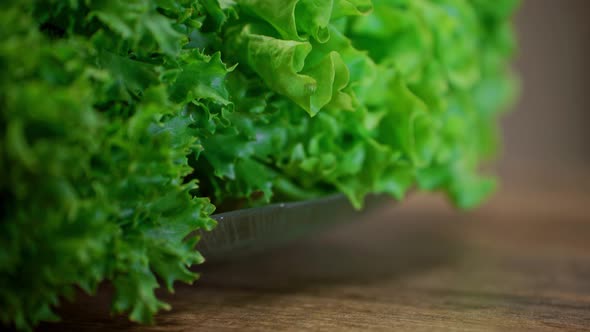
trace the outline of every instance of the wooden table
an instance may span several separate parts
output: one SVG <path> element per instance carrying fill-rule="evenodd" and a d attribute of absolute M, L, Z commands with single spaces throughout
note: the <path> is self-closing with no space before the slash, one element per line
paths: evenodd
<path fill-rule="evenodd" d="M 514 177 L 517 181 L 506 180 L 504 189 L 480 209 L 467 213 L 456 212 L 439 196 L 417 194 L 400 204 L 386 207 L 373 218 L 352 223 L 274 251 L 230 263 L 199 266 L 204 277 L 193 286 L 177 285 L 176 294 L 164 296 L 174 310 L 157 315 L 157 324 L 149 327 L 134 325 L 121 316 L 111 317 L 108 312 L 110 293 L 108 286 L 104 287 L 95 298 L 81 296 L 76 303 L 64 305 L 60 313 L 66 317 L 62 323 L 42 325 L 40 331 L 110 331 L 275 330 L 324 330 L 328 331 L 365 330 L 529 330 L 536 331 L 560 329 L 577 330 L 590 329 L 590 179 L 584 172 L 575 176 L 550 180 L 551 176 L 534 176 L 526 172 Z"/>

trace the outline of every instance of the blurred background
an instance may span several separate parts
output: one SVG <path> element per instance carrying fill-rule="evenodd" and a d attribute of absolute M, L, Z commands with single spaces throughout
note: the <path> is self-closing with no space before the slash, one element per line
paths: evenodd
<path fill-rule="evenodd" d="M 505 134 L 503 167 L 507 169 L 539 167 L 543 171 L 565 173 L 570 169 L 577 172 L 590 171 L 590 101 L 590 28 L 590 0 L 530 0 L 524 1 L 516 19 L 516 25 L 520 48 L 515 67 L 522 79 L 522 92 L 519 101 L 509 115 L 503 121 Z"/>

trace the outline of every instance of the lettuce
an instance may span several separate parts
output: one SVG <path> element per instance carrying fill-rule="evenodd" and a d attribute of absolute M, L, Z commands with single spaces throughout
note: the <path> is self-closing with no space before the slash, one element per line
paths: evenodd
<path fill-rule="evenodd" d="M 163 283 L 171 292 L 175 281 L 191 283 L 199 276 L 189 268 L 204 261 L 196 249 L 198 231 L 215 228 L 212 212 L 266 204 L 273 201 L 302 200 L 342 191 L 358 209 L 368 193 L 385 193 L 401 200 L 410 188 L 445 191 L 460 208 L 474 207 L 492 191 L 496 180 L 479 172 L 479 167 L 497 153 L 497 118 L 515 96 L 516 86 L 507 63 L 515 47 L 510 19 L 518 1 L 448 0 L 103 0 L 97 1 L 7 0 L 0 3 L 0 143 L 0 321 L 26 330 L 39 322 L 59 318 L 52 312 L 62 298 L 73 296 L 77 287 L 92 294 L 102 281 L 111 281 L 115 288 L 113 312 L 128 312 L 131 320 L 146 323 L 168 305 L 157 299 L 153 291 Z"/>

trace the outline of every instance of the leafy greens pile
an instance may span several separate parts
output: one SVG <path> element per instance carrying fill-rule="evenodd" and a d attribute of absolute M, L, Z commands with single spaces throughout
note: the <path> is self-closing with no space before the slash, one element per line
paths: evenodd
<path fill-rule="evenodd" d="M 460 208 L 476 205 L 493 189 L 494 179 L 479 174 L 477 167 L 497 150 L 497 117 L 514 95 L 514 81 L 506 64 L 515 46 L 509 19 L 518 2 L 509 0 L 245 0 L 5 0 L 0 3 L 0 265 L 0 320 L 25 330 L 43 320 L 57 319 L 52 310 L 63 297 L 72 297 L 77 287 L 92 293 L 103 279 L 112 281 L 115 289 L 114 312 L 128 312 L 132 321 L 150 322 L 155 312 L 169 307 L 153 295 L 160 282 L 171 291 L 174 281 L 192 282 L 199 276 L 188 268 L 204 260 L 194 248 L 198 240 L 194 230 L 211 230 L 216 222 L 209 217 L 213 211 L 266 204 L 272 201 L 301 200 L 341 191 L 359 208 L 367 193 L 386 193 L 400 199 L 410 187 L 445 191 Z"/>

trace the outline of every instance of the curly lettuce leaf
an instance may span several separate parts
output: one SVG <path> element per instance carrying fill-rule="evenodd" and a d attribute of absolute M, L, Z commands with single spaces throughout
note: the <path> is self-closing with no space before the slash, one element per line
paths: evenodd
<path fill-rule="evenodd" d="M 342 192 L 360 209 L 367 194 L 383 192 L 401 200 L 410 188 L 444 191 L 459 208 L 470 208 L 482 202 L 495 187 L 495 179 L 481 172 L 480 167 L 498 151 L 498 118 L 514 98 L 518 87 L 507 63 L 516 46 L 509 20 L 519 1 L 451 0 L 153 0 L 111 1 L 5 0 L 0 5 L 0 171 L 0 317 L 3 322 L 25 330 L 41 321 L 59 319 L 52 311 L 64 297 L 71 297 L 78 288 L 91 293 L 104 281 L 114 283 L 113 312 L 127 313 L 132 321 L 151 323 L 156 312 L 170 308 L 153 293 L 162 284 L 171 292 L 176 281 L 191 283 L 199 277 L 192 267 L 205 259 L 195 250 L 199 232 L 215 228 L 212 212 L 267 204 L 274 201 L 302 200 Z"/>

